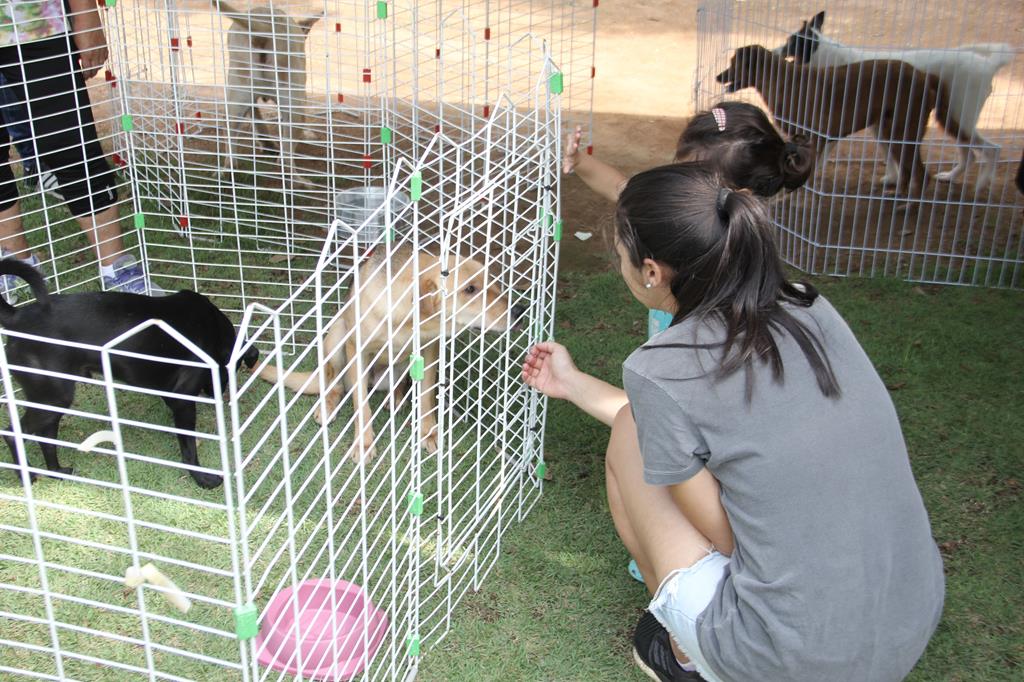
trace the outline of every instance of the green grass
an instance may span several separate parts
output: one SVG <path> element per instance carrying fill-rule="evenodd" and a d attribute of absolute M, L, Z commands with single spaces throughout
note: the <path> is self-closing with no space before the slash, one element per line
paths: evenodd
<path fill-rule="evenodd" d="M 889 280 L 821 280 L 817 282 L 848 320 L 890 388 L 901 417 L 916 474 L 948 567 L 947 609 L 938 631 L 912 680 L 1018 680 L 1024 656 L 1024 557 L 1021 500 L 1024 375 L 1024 308 L 1021 292 L 910 285 Z M 531 516 L 501 541 L 501 558 L 481 589 L 464 600 L 444 641 L 425 652 L 420 680 L 640 680 L 629 659 L 629 636 L 645 600 L 645 590 L 625 574 L 627 557 L 614 534 L 605 502 L 603 456 L 608 430 L 564 403 L 551 403 L 545 452 L 550 480 Z M 580 366 L 610 381 L 619 382 L 621 360 L 644 339 L 647 318 L 615 273 L 597 274 L 566 273 L 561 277 L 556 337 L 570 347 Z M 224 514 L 134 495 L 135 517 L 219 535 L 225 532 Z M 34 487 L 34 495 L 69 506 L 122 514 L 122 494 L 81 484 L 45 482 Z M 45 528 L 123 547 L 126 541 L 124 524 L 88 518 L 68 510 L 48 509 L 39 520 Z M 140 542 L 162 554 L 229 568 L 229 556 L 213 545 L 150 530 L 140 533 Z M 129 477 L 139 486 L 216 502 L 224 493 L 198 491 L 179 470 L 138 463 L 129 465 Z M 127 565 L 123 558 L 101 548 L 72 550 L 58 541 L 43 541 L 49 560 L 116 576 Z M 110 591 L 109 581 L 51 570 L 52 586 L 64 593 L 131 607 L 136 594 Z M 64 603 L 61 619 L 138 637 L 138 619 Z M 83 634 L 64 640 L 76 649 L 114 660 L 141 662 L 139 649 Z M 165 434 L 136 429 L 125 434 L 129 450 L 177 460 L 177 445 Z M 95 480 L 118 480 L 111 458 L 75 454 L 64 449 L 60 457 L 74 462 L 79 474 Z M 194 591 L 231 601 L 230 582 L 179 569 L 174 577 Z M 314 512 L 300 524 L 300 536 L 320 539 L 324 501 L 300 494 L 295 512 Z M 165 409 L 155 398 L 125 403 L 126 415 L 145 421 L 170 422 Z M 0 563 L 0 583 L 30 586 L 39 584 L 33 565 Z M 300 397 L 288 414 L 296 444 L 315 440 L 316 426 L 297 422 L 313 402 Z M 0 638 L 48 643 L 48 631 L 43 626 L 5 623 Z M 0 647 L 0 664 L 53 672 L 48 656 L 19 652 L 16 662 Z M 121 680 L 124 674 L 92 664 L 73 663 L 67 673 L 86 680 Z M 231 630 L 228 610 L 199 604 L 191 617 L 212 627 Z M 372 544 L 388 554 L 404 550 L 403 539 L 379 524 L 370 529 Z M 1 531 L 0 554 L 33 556 L 28 536 Z M 7 592 L 0 610 L 41 615 L 39 600 Z M 67 418 L 60 437 L 74 443 L 100 427 L 81 418 Z M 246 450 L 274 425 L 272 403 L 243 436 Z M 211 655 L 231 657 L 233 640 L 204 636 L 191 644 Z M 0 500 L 0 523 L 21 528 L 27 523 L 23 505 Z M 264 265 L 259 275 L 273 296 L 290 289 L 293 282 Z M 211 668 L 187 661 L 172 664 L 176 675 L 210 680 Z M 75 406 L 104 413 L 105 399 L 96 389 L 83 389 Z M 0 493 L 19 496 L 20 485 L 8 469 L 0 470 Z M 298 464 L 291 477 L 296 484 L 317 475 L 311 458 Z M 205 267 L 235 269 L 231 257 L 210 250 Z M 255 535 L 283 541 L 282 531 L 265 522 Z M 266 562 L 255 569 L 283 576 L 287 561 Z M 388 646 L 400 659 L 405 633 L 396 631 Z M 429 482 L 423 489 L 429 517 L 438 499 Z M 492 540 L 478 550 L 485 569 L 496 550 Z M 434 546 L 426 541 L 419 550 L 421 566 L 429 566 Z M 159 247 L 170 258 L 183 248 L 168 237 Z M 200 432 L 214 429 L 209 409 L 200 409 Z M 164 642 L 181 645 L 181 631 L 156 632 Z M 390 480 L 383 467 L 370 478 L 369 488 Z M 346 560 L 358 547 L 338 539 L 339 552 Z M 172 610 L 151 594 L 151 608 L 172 616 Z M 461 473 L 471 464 L 473 443 L 464 447 Z M 60 227 L 69 240 L 80 240 L 72 223 Z M 464 589 L 468 561 L 459 569 L 458 590 Z M 404 470 L 394 482 L 404 491 L 410 480 Z M 386 593 L 394 600 L 409 586 L 401 584 Z M 331 433 L 343 449 L 348 441 L 335 427 Z M 466 414 L 462 430 L 471 434 L 473 414 Z M 506 499 L 505 525 L 517 503 Z M 451 561 L 458 561 L 466 548 L 452 548 Z M 268 488 L 255 491 L 257 501 L 270 498 Z M 353 468 L 341 462 L 337 471 L 347 477 Z M 310 556 L 302 567 L 324 565 Z M 374 512 L 387 502 L 381 502 L 367 501 Z M 38 449 L 32 445 L 29 456 L 39 462 Z M 342 502 L 356 518 L 350 497 Z M 420 474 L 433 481 L 429 467 Z"/>
<path fill-rule="evenodd" d="M 847 319 L 890 389 L 900 415 L 913 466 L 946 565 L 947 593 L 944 617 L 911 681 L 1020 680 L 1024 663 L 1024 509 L 1021 502 L 1024 453 L 1024 301 L 1021 292 L 913 285 L 894 281 L 818 279 L 816 283 Z M 629 658 L 629 636 L 646 598 L 644 588 L 626 575 L 627 556 L 615 535 L 605 502 L 603 459 L 608 430 L 569 405 L 551 403 L 546 454 L 552 478 L 532 515 L 505 539 L 502 559 L 481 592 L 468 597 L 448 637 L 425 657 L 420 680 L 642 680 Z M 645 313 L 631 298 L 616 274 L 582 275 L 568 273 L 561 280 L 557 338 L 568 346 L 581 367 L 609 381 L 620 382 L 620 361 L 645 337 Z"/>

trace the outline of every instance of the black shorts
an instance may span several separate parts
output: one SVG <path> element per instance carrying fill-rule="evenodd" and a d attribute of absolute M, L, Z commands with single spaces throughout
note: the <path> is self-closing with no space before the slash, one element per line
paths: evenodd
<path fill-rule="evenodd" d="M 0 71 L 6 81 L 5 89 L 14 101 L 25 102 L 39 159 L 57 178 L 59 192 L 64 198 L 72 214 L 78 216 L 92 215 L 113 205 L 117 199 L 115 172 L 106 159 L 98 141 L 90 102 L 84 80 L 78 70 L 78 62 L 69 33 L 19 45 L 0 47 Z M 0 125 L 0 210 L 10 208 L 18 198 L 18 191 L 9 160 L 10 139 L 5 128 Z"/>

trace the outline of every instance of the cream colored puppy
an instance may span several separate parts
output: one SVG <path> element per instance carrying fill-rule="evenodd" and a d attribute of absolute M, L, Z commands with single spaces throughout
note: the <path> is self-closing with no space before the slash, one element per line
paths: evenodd
<path fill-rule="evenodd" d="M 360 264 L 353 290 L 336 320 L 328 329 L 324 342 L 324 372 L 291 372 L 281 378 L 276 367 L 267 364 L 260 372 L 261 378 L 271 382 L 281 381 L 295 392 L 323 395 L 329 421 L 334 418 L 345 390 L 351 390 L 357 428 L 362 429 L 352 449 L 353 458 L 369 460 L 376 455 L 369 392 L 374 365 L 382 359 L 394 358 L 413 338 L 413 305 L 419 305 L 419 330 L 424 361 L 421 444 L 430 451 L 437 450 L 436 395 L 438 384 L 438 342 L 442 329 L 442 304 L 447 312 L 444 322 L 454 321 L 454 334 L 470 329 L 497 332 L 505 332 L 526 310 L 521 305 L 508 306 L 506 293 L 480 262 L 470 258 L 451 256 L 445 268 L 437 255 L 425 252 L 414 253 L 407 247 L 393 251 L 391 280 L 385 267 L 383 249 L 379 249 Z M 419 283 L 419 301 L 415 300 L 413 258 L 418 259 Z M 319 409 L 314 417 L 320 423 L 322 413 Z M 361 363 L 351 361 L 362 352 Z"/>

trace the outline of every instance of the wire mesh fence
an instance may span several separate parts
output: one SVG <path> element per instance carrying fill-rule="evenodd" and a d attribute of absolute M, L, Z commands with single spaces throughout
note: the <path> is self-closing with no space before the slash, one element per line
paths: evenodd
<path fill-rule="evenodd" d="M 1019 37 L 1024 21 L 1018 5 L 995 0 L 965 9 L 961 3 L 929 1 L 909 3 L 831 3 L 818 14 L 801 2 L 753 4 L 721 0 L 701 3 L 698 18 L 698 65 L 694 88 L 697 108 L 708 109 L 731 88 L 743 98 L 766 107 L 786 132 L 808 134 L 819 144 L 816 170 L 807 185 L 772 206 L 782 252 L 789 263 L 808 272 L 835 275 L 895 276 L 914 281 L 1019 288 L 1022 284 L 1024 199 L 1012 184 L 1024 145 L 1024 61 Z M 723 81 L 733 65 L 743 78 L 723 89 Z M 756 44 L 769 49 L 762 52 L 739 49 Z"/>
<path fill-rule="evenodd" d="M 51 298 L 51 308 L 29 303 L 12 313 L 27 320 L 74 308 L 55 339 L 5 322 L 0 366 L 13 460 L 0 462 L 0 620 L 0 672 L 44 679 L 406 679 L 415 675 L 422 651 L 446 635 L 460 597 L 479 586 L 498 560 L 503 532 L 530 511 L 542 490 L 545 402 L 517 379 L 525 351 L 552 330 L 559 242 L 561 105 L 573 103 L 572 123 L 589 117 L 594 3 L 344 2 L 240 5 L 118 1 L 104 10 L 112 63 L 85 87 L 115 182 L 114 222 L 128 228 L 108 242 L 138 256 L 144 281 L 166 290 L 195 289 L 232 320 L 234 331 L 207 343 L 217 324 L 195 323 L 189 310 L 156 324 L 130 314 L 91 312 L 86 299 Z M 67 185 L 21 193 L 27 240 L 51 291 L 73 296 L 106 283 L 83 231 L 67 221 Z M 63 403 L 28 391 L 49 382 L 78 387 Z M 140 382 L 139 366 L 155 377 L 189 376 L 191 389 Z M 20 279 L 7 294 L 30 296 Z"/>

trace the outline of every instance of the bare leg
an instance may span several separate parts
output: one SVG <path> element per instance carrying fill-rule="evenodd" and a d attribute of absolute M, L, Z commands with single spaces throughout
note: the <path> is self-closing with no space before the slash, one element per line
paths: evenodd
<path fill-rule="evenodd" d="M 709 481 L 698 481 L 695 490 L 700 497 L 712 495 L 712 499 L 686 500 L 686 508 L 708 510 L 698 513 L 703 518 L 688 519 L 677 502 L 680 497 L 678 491 L 674 496 L 669 487 L 648 485 L 643 481 L 642 464 L 635 423 L 627 405 L 617 415 L 614 421 L 606 458 L 607 491 L 610 509 L 615 527 L 624 544 L 636 562 L 652 595 L 668 574 L 677 569 L 691 566 L 704 557 L 712 547 L 712 543 L 696 526 L 712 527 L 725 517 L 718 496 L 718 487 L 710 473 L 701 472 Z M 678 660 L 685 661 L 686 657 L 671 641 Z"/>
<path fill-rule="evenodd" d="M 120 254 L 124 253 L 125 249 L 119 222 L 120 217 L 117 205 L 113 205 L 93 215 L 81 216 L 77 217 L 77 221 L 89 240 L 96 248 L 98 258 L 101 265 L 111 265 Z"/>
<path fill-rule="evenodd" d="M 6 252 L 23 259 L 30 255 L 30 247 L 23 233 L 23 229 L 20 208 L 20 202 L 16 202 L 10 207 L 0 212 L 0 247 Z"/>

